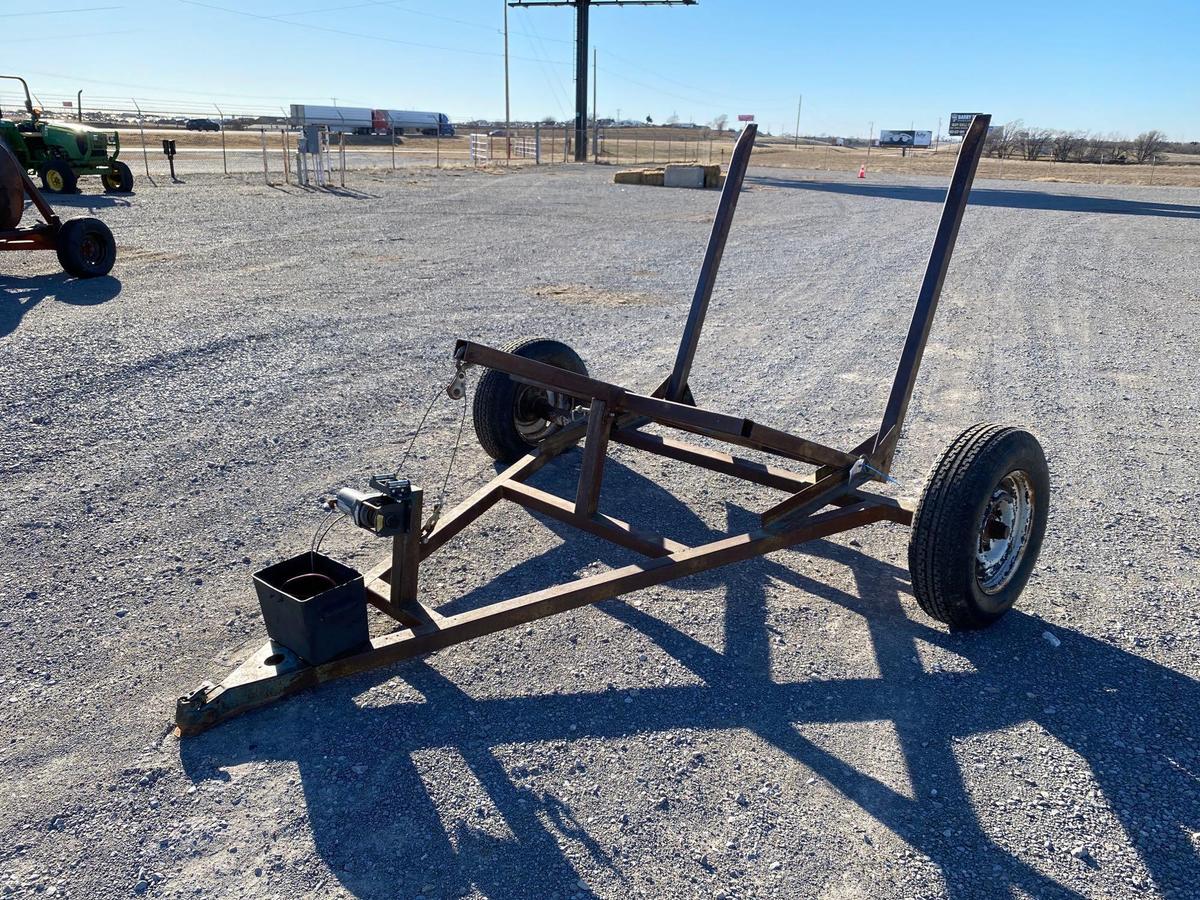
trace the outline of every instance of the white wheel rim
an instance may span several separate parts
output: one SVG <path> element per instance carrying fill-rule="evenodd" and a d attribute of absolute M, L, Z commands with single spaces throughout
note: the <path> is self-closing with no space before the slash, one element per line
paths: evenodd
<path fill-rule="evenodd" d="M 1020 566 L 1028 546 L 1034 518 L 1035 491 L 1029 475 L 1021 469 L 1007 474 L 993 490 L 979 524 L 975 562 L 975 574 L 978 585 L 985 594 L 996 594 L 1003 590 L 1012 580 Z"/>

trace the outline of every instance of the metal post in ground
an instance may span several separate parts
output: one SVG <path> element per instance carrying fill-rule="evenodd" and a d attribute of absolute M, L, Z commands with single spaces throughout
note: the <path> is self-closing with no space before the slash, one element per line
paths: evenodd
<path fill-rule="evenodd" d="M 218 111 L 220 122 L 221 145 L 224 174 L 229 175 L 228 170 L 226 148 L 226 138 L 225 131 L 226 127 L 225 118 L 222 110 L 214 102 L 214 107 Z"/>
<path fill-rule="evenodd" d="M 504 61 L 505 105 L 505 132 L 506 154 L 506 167 L 511 165 L 512 150 L 511 131 L 510 98 L 509 61 L 508 4 L 507 0 L 502 0 L 503 12 Z"/>
<path fill-rule="evenodd" d="M 568 132 L 568 127 L 565 123 L 563 128 L 564 138 L 563 161 L 565 164 L 568 160 L 568 147 L 569 143 Z"/>
<path fill-rule="evenodd" d="M 82 123 L 83 119 L 82 100 L 82 90 L 77 91 L 77 99 L 76 103 L 77 111 L 77 120 Z"/>
<path fill-rule="evenodd" d="M 261 147 L 264 175 L 264 180 L 267 185 L 270 185 L 267 150 L 267 144 L 265 134 L 265 128 L 260 128 Z"/>
<path fill-rule="evenodd" d="M 441 126 L 440 123 L 436 131 L 435 162 L 435 168 L 440 168 L 440 148 Z"/>
<path fill-rule="evenodd" d="M 535 123 L 534 140 L 534 151 L 535 165 L 540 165 L 541 155 L 541 127 L 540 123 Z"/>
<path fill-rule="evenodd" d="M 148 155 L 145 138 L 144 129 L 144 122 L 141 110 L 135 99 L 131 98 L 134 104 L 138 114 L 138 121 L 144 160 L 144 165 L 147 178 L 151 178 L 148 163 Z"/>
<path fill-rule="evenodd" d="M 391 159 L 393 173 L 396 169 L 396 141 L 395 128 L 389 111 L 388 115 L 388 120 L 391 148 Z M 440 123 L 438 129 L 440 133 Z"/>
<path fill-rule="evenodd" d="M 345 130 L 339 132 L 340 179 L 340 186 L 345 188 L 346 159 L 345 144 Z"/>
<path fill-rule="evenodd" d="M 285 184 L 290 184 L 290 150 L 288 138 L 288 132 L 286 126 L 280 130 L 283 152 L 283 160 L 285 180 Z"/>

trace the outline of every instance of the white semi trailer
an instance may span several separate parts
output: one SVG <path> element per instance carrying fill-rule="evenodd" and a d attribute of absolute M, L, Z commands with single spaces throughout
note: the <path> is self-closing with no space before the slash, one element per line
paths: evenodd
<path fill-rule="evenodd" d="M 323 126 L 334 132 L 348 132 L 357 134 L 388 133 L 404 134 L 405 130 L 428 135 L 454 136 L 454 128 L 445 114 L 436 112 L 379 109 L 293 104 L 290 109 L 291 123 L 298 128 L 307 125 Z"/>

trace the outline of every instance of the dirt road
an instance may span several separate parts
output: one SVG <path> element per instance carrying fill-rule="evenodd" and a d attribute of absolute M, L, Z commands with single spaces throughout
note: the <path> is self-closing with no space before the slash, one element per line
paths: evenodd
<path fill-rule="evenodd" d="M 538 333 L 572 342 L 598 377 L 651 388 L 669 367 L 715 206 L 716 194 L 611 185 L 611 171 L 570 167 L 496 175 L 418 171 L 355 177 L 343 192 L 321 194 L 202 176 L 121 198 L 82 194 L 59 205 L 102 216 L 122 246 L 114 277 L 84 284 L 63 279 L 51 254 L 4 254 L 0 279 L 0 536 L 0 890 L 18 897 L 659 897 L 1191 897 L 1200 878 L 1200 543 L 1194 449 L 1200 430 L 1195 376 L 1200 320 L 1200 191 L 979 182 L 968 210 L 895 469 L 902 495 L 917 496 L 931 460 L 963 428 L 979 419 L 1030 424 L 1043 439 L 1056 490 L 1043 559 L 1018 609 L 985 633 L 951 634 L 922 615 L 909 593 L 903 529 L 885 525 L 606 603 L 308 693 L 182 742 L 166 734 L 178 693 L 225 672 L 264 637 L 249 574 L 309 545 L 322 495 L 395 464 L 432 391 L 449 378 L 452 341 L 462 335 L 495 344 Z M 691 386 L 705 404 L 850 447 L 876 426 L 945 189 L 934 179 L 871 180 L 757 169 L 740 207 Z M 423 574 L 425 598 L 452 611 L 630 561 L 624 552 L 533 525 L 526 513 L 496 511 Z M 690 544 L 747 524 L 776 494 L 618 449 L 600 507 Z M 410 474 L 432 488 L 443 474 L 459 411 L 449 400 L 436 406 Z M 363 569 L 385 548 L 343 528 L 325 548 Z M 452 480 L 457 499 L 491 471 L 470 434 Z M 539 475 L 539 487 L 569 494 L 579 455 Z"/>

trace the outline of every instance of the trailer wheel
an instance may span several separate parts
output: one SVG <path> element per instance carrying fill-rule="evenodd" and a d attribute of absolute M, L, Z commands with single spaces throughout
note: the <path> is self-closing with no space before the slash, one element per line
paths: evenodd
<path fill-rule="evenodd" d="M 499 462 L 511 462 L 526 454 L 560 427 L 547 417 L 554 408 L 563 409 L 576 403 L 573 399 L 514 381 L 507 373 L 489 369 L 483 375 L 475 392 L 472 410 L 475 432 L 481 446 L 488 455 Z M 587 368 L 576 352 L 561 342 L 543 338 L 521 339 L 505 348 L 506 352 L 561 368 L 577 374 L 587 375 Z"/>
<path fill-rule="evenodd" d="M 924 612 L 955 629 L 975 629 L 991 625 L 1013 606 L 1031 574 L 1045 534 L 1050 494 L 1049 472 L 1043 450 L 1034 435 L 1022 429 L 982 423 L 965 430 L 935 462 L 915 513 L 909 547 L 909 565 L 914 595 Z"/>
<path fill-rule="evenodd" d="M 87 278 L 107 275 L 111 270 L 116 260 L 116 242 L 110 230 L 101 220 L 93 218 L 75 218 L 64 222 L 56 237 L 56 250 L 61 265 L 68 274 L 81 278 Z"/>
<path fill-rule="evenodd" d="M 43 186 L 48 192 L 64 194 L 75 193 L 77 186 L 77 175 L 65 161 L 60 159 L 56 159 L 48 162 L 42 169 L 40 173 Z"/>
<path fill-rule="evenodd" d="M 130 167 L 120 160 L 114 160 L 111 164 L 110 170 L 101 176 L 103 184 L 107 192 L 130 193 L 133 189 L 133 176 Z"/>

